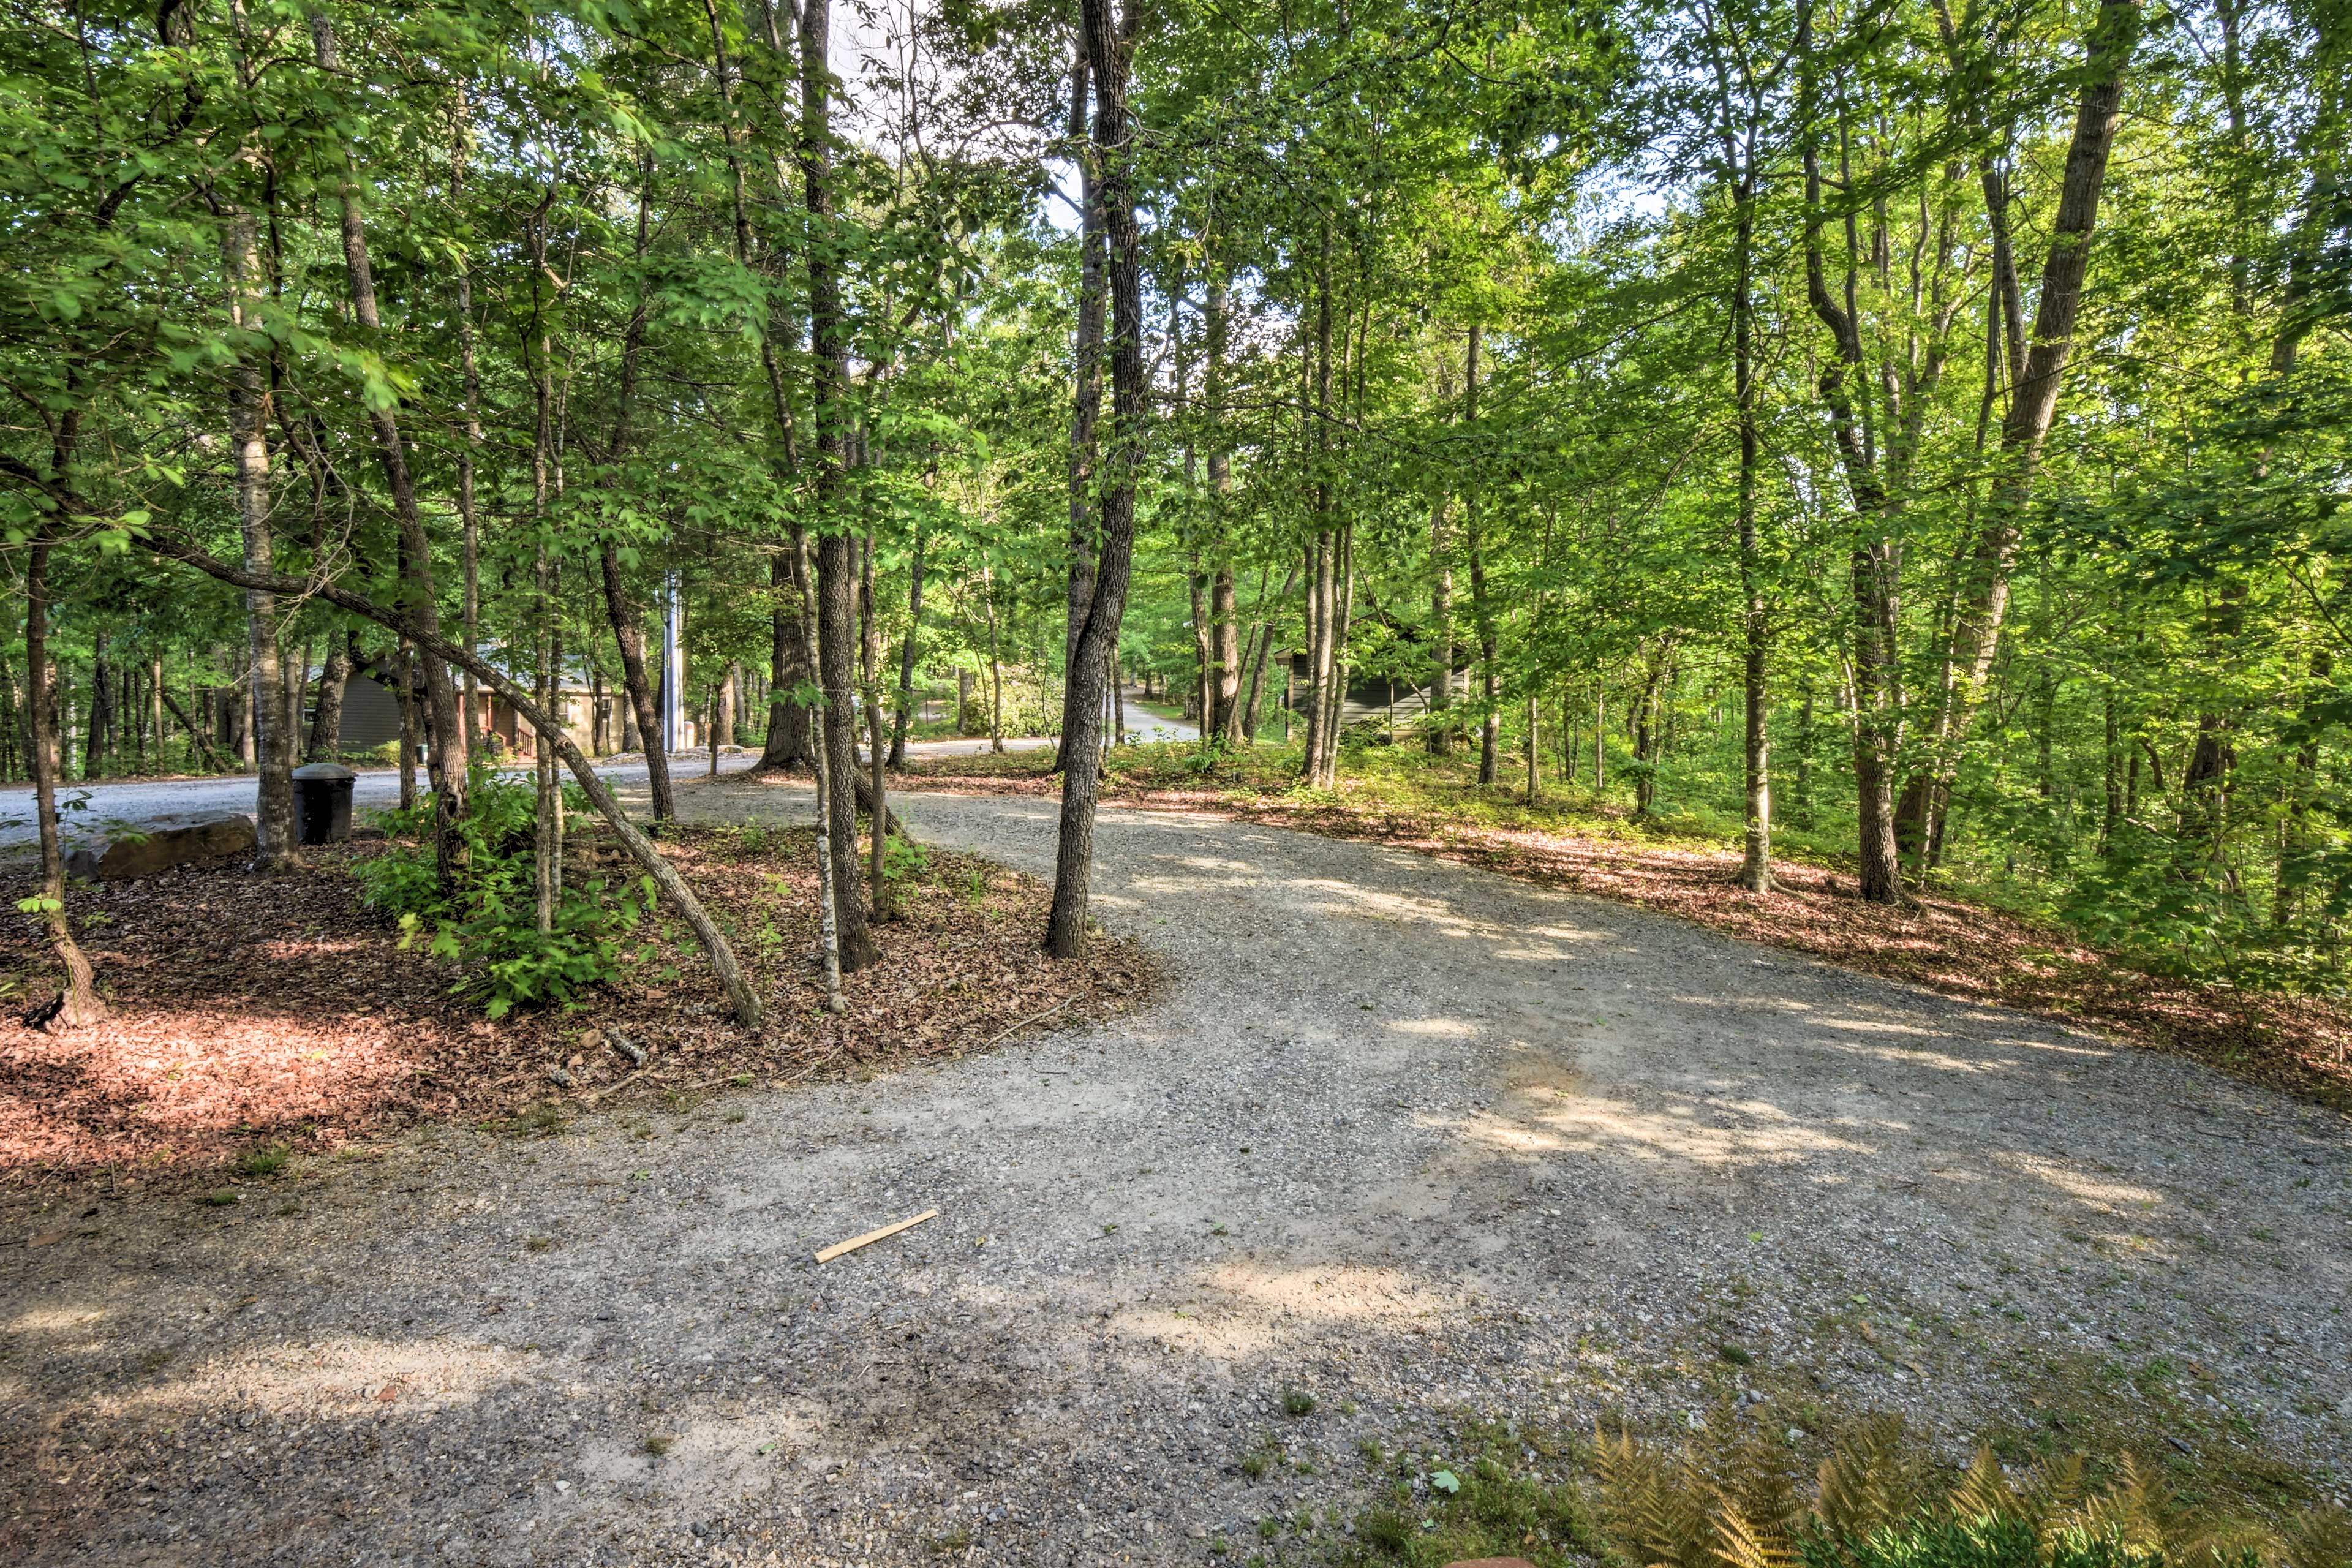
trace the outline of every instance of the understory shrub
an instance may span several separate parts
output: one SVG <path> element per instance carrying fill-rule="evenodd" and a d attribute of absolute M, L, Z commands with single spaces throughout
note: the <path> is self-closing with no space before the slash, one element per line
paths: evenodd
<path fill-rule="evenodd" d="M 581 992 L 616 977 L 638 947 L 631 939 L 657 898 L 652 879 L 561 881 L 550 930 L 538 931 L 533 881 L 536 795 L 531 782 L 478 766 L 469 773 L 467 811 L 458 826 L 467 853 L 464 871 L 454 886 L 444 886 L 434 860 L 434 797 L 423 795 L 415 808 L 384 815 L 393 845 L 355 867 L 366 903 L 399 923 L 404 947 L 419 942 L 460 971 L 455 991 L 478 1000 L 492 1019 L 522 1006 L 571 1005 Z M 586 812 L 585 794 L 565 785 L 566 814 Z"/>
<path fill-rule="evenodd" d="M 2352 1562 L 2352 1518 L 2324 1508 L 2280 1524 L 2190 1507 L 2126 1453 L 2094 1486 L 2080 1456 L 2045 1461 L 2013 1478 L 1986 1446 L 1954 1483 L 1906 1434 L 1898 1417 L 1878 1416 L 1854 1425 L 1808 1483 L 1789 1449 L 1760 1431 L 1706 1449 L 1669 1453 L 1624 1434 L 1594 1436 L 1581 1477 L 1552 1480 L 1517 1461 L 1536 1457 L 1516 1438 L 1470 1464 L 1394 1470 L 1394 1503 L 1360 1514 L 1346 1562 L 1425 1566 L 1492 1555 L 1521 1555 L 1543 1568 L 1594 1556 L 1624 1568 L 2343 1568 Z"/>

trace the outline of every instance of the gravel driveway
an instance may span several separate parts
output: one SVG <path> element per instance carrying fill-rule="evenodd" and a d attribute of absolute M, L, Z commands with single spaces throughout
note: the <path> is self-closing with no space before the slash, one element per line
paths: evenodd
<path fill-rule="evenodd" d="M 451 1128 L 247 1193 L 234 1208 L 143 1199 L 12 1215 L 0 1263 L 0 1558 L 107 1563 L 1205 1563 L 1220 1539 L 1246 1557 L 1261 1520 L 1357 1508 L 1369 1493 L 1359 1440 L 1433 1455 L 1465 1413 L 1584 1428 L 1605 1411 L 1708 1422 L 1742 1399 L 1898 1409 L 1947 1436 L 2018 1409 L 2079 1364 L 2122 1365 L 2121 1401 L 2168 1377 L 2167 1396 L 2338 1478 L 2352 1449 L 2352 1152 L 2342 1120 L 2182 1063 L 1748 946 L 1663 919 L 1369 846 L 1159 814 L 1103 813 L 1097 915 L 1164 953 L 1168 994 L 1114 1026 L 1017 1041 L 990 1055 L 860 1084 L 736 1093 L 693 1110 L 587 1118 L 561 1137 L 518 1142 Z M 1051 801 L 902 796 L 918 835 L 1045 871 Z M 698 815 L 805 810 L 806 791 L 724 780 L 689 792 Z M 813 1248 L 931 1206 L 939 1219 L 822 1268 Z"/>

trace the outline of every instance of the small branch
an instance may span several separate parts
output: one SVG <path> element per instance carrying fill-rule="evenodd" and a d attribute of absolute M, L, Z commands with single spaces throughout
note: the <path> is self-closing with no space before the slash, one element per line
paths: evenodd
<path fill-rule="evenodd" d="M 1043 1011 L 1017 1021 L 986 1041 L 979 1048 L 984 1049 L 998 1044 L 1013 1034 L 1060 1011 L 1075 1000 L 1075 995 L 1062 999 Z"/>

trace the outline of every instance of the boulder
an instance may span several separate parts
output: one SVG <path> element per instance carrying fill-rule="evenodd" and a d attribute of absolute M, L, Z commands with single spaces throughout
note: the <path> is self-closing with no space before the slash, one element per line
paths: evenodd
<path fill-rule="evenodd" d="M 67 859 L 68 874 L 87 880 L 108 881 L 135 879 L 152 876 L 179 865 L 254 852 L 257 846 L 256 826 L 249 816 L 234 815 L 188 826 L 125 836 L 75 850 Z"/>

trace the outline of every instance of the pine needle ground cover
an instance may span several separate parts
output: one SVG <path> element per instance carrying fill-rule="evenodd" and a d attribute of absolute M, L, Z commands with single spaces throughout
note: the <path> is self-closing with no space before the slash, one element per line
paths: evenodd
<path fill-rule="evenodd" d="M 1654 910 L 1734 935 L 1966 999 L 2097 1028 L 2136 1044 L 2167 1050 L 2337 1109 L 2352 1109 L 2352 1012 L 2327 997 L 2281 994 L 2161 972 L 2095 946 L 2056 924 L 1932 889 L 1896 908 L 1864 902 L 1850 867 L 1792 840 L 1775 865 L 1780 890 L 1760 896 L 1738 888 L 1738 840 L 1701 817 L 1640 820 L 1580 789 L 1554 790 L 1531 806 L 1507 789 L 1477 786 L 1474 758 L 1432 759 L 1404 745 L 1354 750 L 1335 791 L 1299 788 L 1297 752 L 1266 746 L 1226 754 L 1180 742 L 1116 749 L 1103 787 L 1104 801 L 1154 809 L 1192 811 L 1406 849 L 1543 884 Z M 910 769 L 910 785 L 950 790 L 1058 793 L 1047 756 L 1037 752 L 946 758 Z"/>
<path fill-rule="evenodd" d="M 1124 1012 L 1150 989 L 1150 960 L 1130 942 L 1097 939 L 1082 960 L 1056 963 L 1037 949 L 1048 896 L 1045 886 L 977 857 L 929 849 L 897 859 L 898 918 L 877 928 L 886 962 L 845 979 L 845 1013 L 827 1016 L 816 968 L 816 890 L 812 832 L 752 826 L 682 827 L 664 848 L 725 929 L 770 1014 L 756 1036 L 732 1025 L 688 931 L 657 912 L 638 923 L 614 979 L 582 989 L 572 1006 L 520 1011 L 493 1023 L 462 965 L 438 959 L 363 900 L 354 862 L 399 847 L 318 850 L 299 875 L 255 878 L 239 864 L 188 867 L 150 880 L 100 884 L 73 895 L 110 1015 L 103 1025 L 58 1037 L 20 1026 L 16 1016 L 54 984 L 48 953 L 29 921 L 0 927 L 0 975 L 10 1006 L 0 1025 L 0 1184 L 26 1187 L 95 1177 L 115 1184 L 185 1181 L 234 1162 L 249 1174 L 437 1118 L 549 1131 L 584 1107 L 861 1072 L 975 1050 L 1028 1025 L 1055 1026 Z M 624 876 L 618 850 L 582 833 L 574 875 Z M 15 865 L 1 888 L 11 900 L 29 892 L 28 868 Z M 641 1067 L 615 1039 L 646 1054 Z"/>

